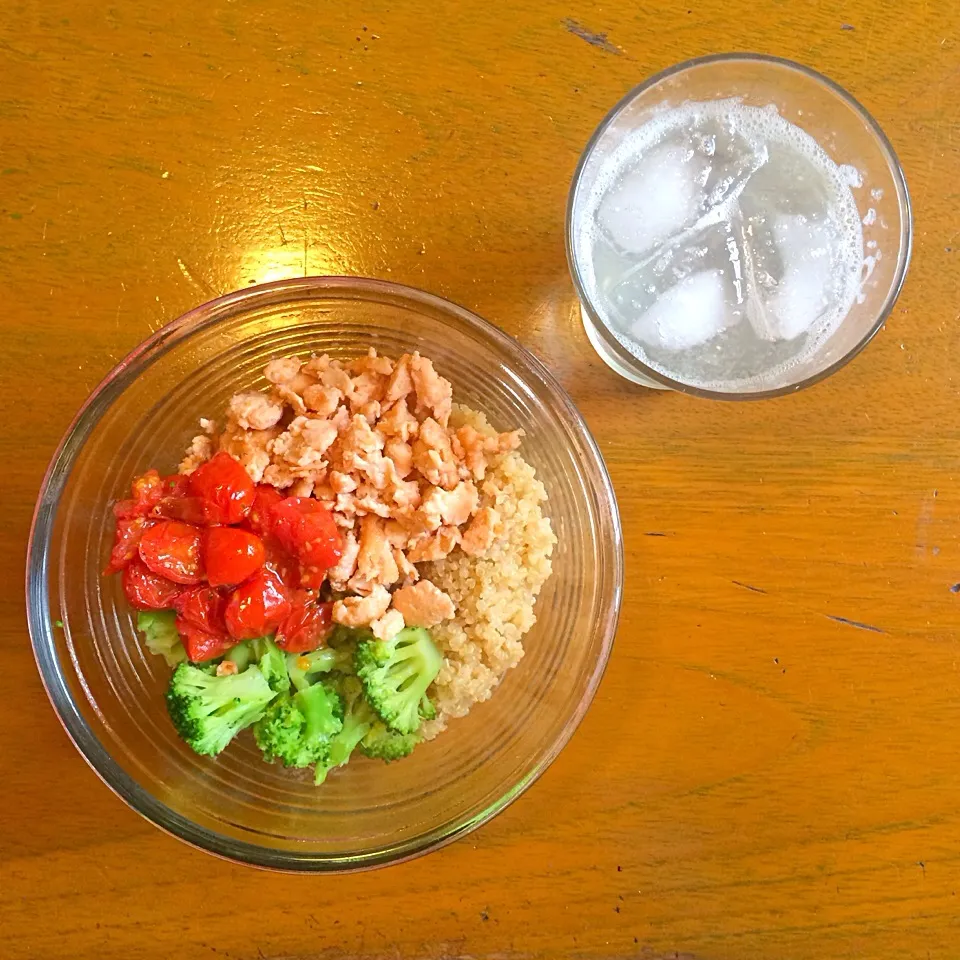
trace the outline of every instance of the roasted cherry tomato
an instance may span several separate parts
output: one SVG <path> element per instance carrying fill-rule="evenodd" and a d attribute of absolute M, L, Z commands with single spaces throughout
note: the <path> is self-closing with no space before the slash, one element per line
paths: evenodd
<path fill-rule="evenodd" d="M 198 663 L 213 659 L 222 655 L 237 643 L 229 636 L 208 633 L 180 617 L 176 617 L 175 624 L 189 660 Z"/>
<path fill-rule="evenodd" d="M 277 575 L 286 588 L 295 589 L 300 586 L 300 565 L 296 558 L 292 556 L 273 539 L 267 539 L 264 544 L 266 552 L 265 566 Z"/>
<path fill-rule="evenodd" d="M 227 598 L 221 591 L 209 586 L 196 586 L 182 589 L 174 604 L 174 608 L 179 618 L 208 633 L 225 636 L 227 632 L 224 616 Z"/>
<path fill-rule="evenodd" d="M 145 531 L 152 525 L 152 521 L 140 516 L 134 516 L 128 519 L 118 518 L 116 522 L 116 528 L 113 547 L 111 551 L 110 560 L 104 572 L 110 574 L 119 572 L 123 569 L 137 556 L 139 543 Z"/>
<path fill-rule="evenodd" d="M 162 477 L 162 495 L 165 497 L 185 497 L 189 495 L 190 483 L 190 478 L 188 475 L 175 474 Z"/>
<path fill-rule="evenodd" d="M 213 586 L 237 584 L 242 582 L 262 567 L 266 556 L 263 542 L 257 535 L 246 530 L 235 527 L 213 527 L 206 532 L 204 539 L 204 564 L 208 581 Z"/>
<path fill-rule="evenodd" d="M 297 581 L 300 587 L 310 589 L 319 589 L 323 584 L 326 579 L 327 573 L 327 567 L 320 567 L 300 563 L 299 568 Z"/>
<path fill-rule="evenodd" d="M 171 475 L 163 478 L 160 486 L 162 494 L 150 511 L 151 516 L 160 518 L 177 520 L 202 526 L 206 526 L 218 521 L 214 515 L 218 515 L 218 511 L 212 507 L 201 497 L 190 495 L 190 477 L 183 475 Z"/>
<path fill-rule="evenodd" d="M 191 585 L 201 581 L 204 575 L 201 552 L 202 530 L 194 525 L 172 520 L 163 520 L 156 523 L 145 532 L 139 543 L 140 557 L 151 571 L 177 583 Z"/>
<path fill-rule="evenodd" d="M 122 577 L 122 586 L 126 597 L 131 606 L 138 609 L 168 609 L 172 607 L 181 589 L 178 585 L 151 571 L 141 559 L 135 558 L 124 567 Z"/>
<path fill-rule="evenodd" d="M 289 497 L 272 506 L 273 531 L 283 546 L 302 561 L 307 566 L 324 570 L 336 564 L 342 554 L 342 538 L 330 511 L 317 500 L 310 498 Z"/>
<path fill-rule="evenodd" d="M 113 507 L 114 515 L 121 519 L 129 519 L 133 517 L 147 515 L 163 495 L 163 481 L 159 474 L 156 470 L 152 469 L 134 479 L 131 485 L 131 499 L 118 501 Z"/>
<path fill-rule="evenodd" d="M 314 650 L 323 645 L 330 632 L 332 623 L 332 603 L 319 603 L 313 596 L 303 591 L 297 591 L 293 599 L 292 610 L 277 628 L 275 639 L 277 646 L 289 652 L 302 653 Z"/>
<path fill-rule="evenodd" d="M 184 589 L 173 605 L 177 614 L 176 625 L 189 659 L 195 662 L 201 662 L 221 655 L 237 642 L 227 633 L 224 616 L 227 599 L 220 591 L 208 586 L 200 586 Z"/>
<path fill-rule="evenodd" d="M 208 502 L 199 497 L 185 496 L 181 497 L 164 497 L 152 508 L 151 515 L 155 517 L 182 521 L 200 526 L 208 526 L 212 525 L 211 517 L 217 512 L 210 508 Z"/>
<path fill-rule="evenodd" d="M 226 626 L 231 636 L 238 640 L 254 638 L 274 632 L 276 628 L 291 612 L 291 604 L 285 588 L 277 574 L 268 568 L 263 568 L 234 590 L 229 599 L 225 613 Z"/>
<path fill-rule="evenodd" d="M 282 494 L 274 487 L 259 483 L 255 488 L 255 493 L 252 508 L 245 521 L 247 526 L 262 538 L 266 540 L 273 536 L 273 525 L 270 511 L 273 506 L 283 500 Z"/>
<path fill-rule="evenodd" d="M 250 511 L 254 500 L 254 484 L 239 461 L 225 452 L 219 452 L 190 475 L 190 493 L 205 500 L 210 511 L 209 522 L 224 525 L 236 524 L 243 520 Z"/>

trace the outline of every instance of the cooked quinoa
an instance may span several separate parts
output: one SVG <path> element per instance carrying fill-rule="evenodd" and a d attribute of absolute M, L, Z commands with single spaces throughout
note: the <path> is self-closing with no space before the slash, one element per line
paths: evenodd
<path fill-rule="evenodd" d="M 437 708 L 437 718 L 422 725 L 422 734 L 429 740 L 445 729 L 448 719 L 464 716 L 474 704 L 488 699 L 508 669 L 515 667 L 523 655 L 522 638 L 535 622 L 535 600 L 552 570 L 551 556 L 556 537 L 542 507 L 548 496 L 534 469 L 515 451 L 493 459 L 481 487 L 483 503 L 494 507 L 499 518 L 495 541 L 482 557 L 471 557 L 458 550 L 424 568 L 424 575 L 452 598 L 456 611 L 454 618 L 435 627 L 431 633 L 444 655 L 444 664 L 430 692 Z M 484 435 L 496 434 L 483 414 L 456 405 L 450 421 L 456 425 L 468 424 Z"/>

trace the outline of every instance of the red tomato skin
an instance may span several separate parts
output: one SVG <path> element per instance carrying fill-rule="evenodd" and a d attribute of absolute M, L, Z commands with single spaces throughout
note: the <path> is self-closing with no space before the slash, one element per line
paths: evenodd
<path fill-rule="evenodd" d="M 299 551 L 299 558 L 308 565 L 326 569 L 335 565 L 342 556 L 343 539 L 331 513 L 325 509 L 321 512 L 315 512 L 305 518 L 303 533 L 305 540 Z"/>
<path fill-rule="evenodd" d="M 190 479 L 189 475 L 174 474 L 162 477 L 162 493 L 164 497 L 186 497 L 189 493 Z"/>
<path fill-rule="evenodd" d="M 235 527 L 213 527 L 207 531 L 204 540 L 204 564 L 208 581 L 213 586 L 223 586 L 241 583 L 262 567 L 266 558 L 266 554 L 262 540 L 254 533 Z"/>
<path fill-rule="evenodd" d="M 128 519 L 117 518 L 114 541 L 109 562 L 103 573 L 107 575 L 119 572 L 125 568 L 138 554 L 139 543 L 143 535 L 153 523 L 142 516 L 134 516 Z"/>
<path fill-rule="evenodd" d="M 156 609 L 170 609 L 174 604 L 181 589 L 178 585 L 154 573 L 138 558 L 133 558 L 123 570 L 121 581 L 125 596 L 132 607 L 143 610 Z"/>
<path fill-rule="evenodd" d="M 239 523 L 248 515 L 254 502 L 255 490 L 253 482 L 241 464 L 228 453 L 221 451 L 199 467 L 190 476 L 190 493 L 207 501 L 212 523 L 230 525 Z"/>
<path fill-rule="evenodd" d="M 268 569 L 276 575 L 286 588 L 293 590 L 300 586 L 300 566 L 297 560 L 288 553 L 275 541 L 267 541 L 265 544 L 266 554 L 265 569 Z"/>
<path fill-rule="evenodd" d="M 211 508 L 208 502 L 199 497 L 187 496 L 169 496 L 163 498 L 152 508 L 151 516 L 160 518 L 177 520 L 199 526 L 211 526 L 214 522 L 213 517 L 219 514 Z"/>
<path fill-rule="evenodd" d="M 174 608 L 179 618 L 206 633 L 217 636 L 228 636 L 224 616 L 227 599 L 225 595 L 218 590 L 208 586 L 196 586 L 183 589 L 174 604 Z"/>
<path fill-rule="evenodd" d="M 176 583 L 191 585 L 201 582 L 204 575 L 201 552 L 202 530 L 196 526 L 173 520 L 160 520 L 148 529 L 142 537 L 139 544 L 140 557 L 151 571 Z"/>
<path fill-rule="evenodd" d="M 286 651 L 296 653 L 305 653 L 316 649 L 324 644 L 332 628 L 332 603 L 319 603 L 312 599 L 304 601 L 295 600 L 291 612 L 277 628 L 275 639 L 277 646 Z"/>
<path fill-rule="evenodd" d="M 255 533 L 265 540 L 271 538 L 274 534 L 271 513 L 271 508 L 283 499 L 283 495 L 274 487 L 264 484 L 258 484 L 255 488 L 254 500 L 250 511 L 245 520 L 246 525 Z"/>
<path fill-rule="evenodd" d="M 308 566 L 326 569 L 336 564 L 342 553 L 342 538 L 329 510 L 318 501 L 311 498 L 289 497 L 273 505 L 271 512 L 274 533 L 285 548 Z"/>
<path fill-rule="evenodd" d="M 288 497 L 273 504 L 270 508 L 270 516 L 273 533 L 285 550 L 296 556 L 300 540 L 299 533 L 303 513 L 310 509 L 311 498 Z"/>
<path fill-rule="evenodd" d="M 176 617 L 175 623 L 188 658 L 191 662 L 198 663 L 211 660 L 222 655 L 235 645 L 236 641 L 226 635 L 217 635 L 208 633 L 180 617 Z"/>
<path fill-rule="evenodd" d="M 233 591 L 228 601 L 225 613 L 227 630 L 236 641 L 258 637 L 274 632 L 276 628 L 290 613 L 291 605 L 287 591 L 277 574 L 267 568 L 263 568 Z"/>

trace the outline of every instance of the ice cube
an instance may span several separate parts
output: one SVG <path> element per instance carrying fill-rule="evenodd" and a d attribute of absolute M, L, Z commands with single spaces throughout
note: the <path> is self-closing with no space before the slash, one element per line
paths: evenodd
<path fill-rule="evenodd" d="M 715 269 L 694 273 L 665 291 L 650 308 L 631 325 L 631 334 L 649 346 L 672 351 L 678 351 L 704 344 L 727 327 L 727 308 L 723 274 Z"/>
<path fill-rule="evenodd" d="M 650 151 L 634 170 L 624 176 L 617 185 L 604 196 L 597 212 L 598 224 L 612 242 L 628 254 L 643 254 L 650 251 L 667 238 L 679 233 L 696 219 L 703 199 L 697 178 L 705 161 L 679 146 L 667 144 Z"/>
<path fill-rule="evenodd" d="M 824 227 L 803 216 L 780 215 L 773 220 L 772 229 L 774 239 L 783 267 L 783 272 L 773 295 L 767 303 L 768 310 L 776 319 L 779 338 L 785 340 L 794 339 L 811 328 L 830 306 L 831 261 L 828 236 Z"/>
<path fill-rule="evenodd" d="M 769 158 L 769 150 L 767 145 L 735 132 L 724 145 L 724 161 L 716 163 L 707 182 L 707 193 L 706 208 L 710 209 L 738 197 L 742 193 L 750 179 L 766 164 Z"/>
<path fill-rule="evenodd" d="M 712 167 L 703 160 L 697 161 L 703 164 L 701 175 L 696 176 L 696 185 L 692 186 L 695 204 L 692 217 L 688 212 L 687 224 L 680 229 L 670 229 L 668 233 L 659 235 L 653 250 L 632 264 L 614 284 L 619 284 L 680 245 L 696 239 L 715 225 L 722 224 L 728 233 L 732 230 L 734 221 L 740 218 L 739 199 L 753 175 L 766 164 L 769 154 L 765 145 L 761 144 L 754 149 L 749 146 L 744 147 L 724 166 L 725 174 L 713 184 L 708 195 L 698 188 L 700 184 L 706 183 Z M 664 208 L 675 203 L 676 191 L 672 197 L 665 192 L 658 201 Z M 686 163 L 689 157 L 685 153 L 681 161 Z M 660 225 L 666 226 L 666 217 Z M 638 254 L 644 251 L 631 251 Z"/>
<path fill-rule="evenodd" d="M 741 215 L 738 219 L 737 227 L 741 238 L 744 281 L 745 314 L 757 338 L 764 341 L 773 342 L 780 339 L 775 319 L 771 317 L 766 302 L 765 289 L 774 285 L 774 281 L 758 261 L 763 259 L 756 254 L 755 243 L 765 237 L 766 233 L 762 217 L 757 223 L 752 222 Z"/>

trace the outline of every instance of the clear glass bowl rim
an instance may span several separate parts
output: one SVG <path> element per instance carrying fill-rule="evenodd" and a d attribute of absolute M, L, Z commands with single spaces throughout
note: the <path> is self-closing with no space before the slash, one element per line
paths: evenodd
<path fill-rule="evenodd" d="M 565 227 L 565 242 L 569 270 L 582 308 L 588 313 L 605 345 L 628 366 L 636 366 L 644 376 L 674 390 L 702 398 L 734 401 L 766 399 L 793 393 L 822 381 L 844 366 L 862 351 L 885 324 L 901 291 L 912 254 L 913 236 L 912 205 L 903 169 L 894 148 L 878 123 L 860 102 L 830 78 L 799 62 L 767 54 L 746 52 L 729 52 L 702 56 L 682 61 L 654 74 L 627 92 L 610 110 L 591 135 L 576 166 L 568 196 Z M 607 330 L 591 305 L 576 261 L 573 239 L 573 209 L 584 166 L 598 141 L 621 112 L 640 94 L 664 80 L 693 68 L 709 64 L 736 61 L 764 63 L 794 70 L 827 87 L 856 112 L 876 138 L 890 166 L 897 189 L 902 218 L 900 253 L 893 284 L 873 324 L 858 343 L 844 355 L 822 370 L 798 382 L 767 390 L 748 392 L 724 392 L 694 386 L 672 378 L 650 367 L 625 350 Z"/>
<path fill-rule="evenodd" d="M 165 832 L 190 845 L 230 861 L 282 872 L 355 872 L 412 859 L 450 843 L 492 819 L 529 788 L 550 765 L 574 733 L 594 698 L 608 662 L 618 622 L 622 596 L 624 563 L 620 517 L 613 486 L 597 444 L 572 400 L 542 362 L 510 335 L 460 305 L 426 291 L 390 281 L 350 276 L 309 276 L 262 283 L 228 293 L 197 306 L 159 329 L 137 346 L 106 375 L 82 405 L 61 439 L 42 480 L 29 533 L 25 575 L 27 619 L 33 652 L 44 688 L 57 716 L 77 750 L 103 783 L 132 809 Z M 206 829 L 168 807 L 143 788 L 113 760 L 77 709 L 65 683 L 56 651 L 48 594 L 47 561 L 58 504 L 69 470 L 89 431 L 131 377 L 193 333 L 243 311 L 262 301 L 273 302 L 314 289 L 396 297 L 451 314 L 492 342 L 497 350 L 522 361 L 543 381 L 589 453 L 613 535 L 611 582 L 614 588 L 607 604 L 608 618 L 600 653 L 580 700 L 550 749 L 509 791 L 475 817 L 453 827 L 434 829 L 413 839 L 384 847 L 357 860 L 278 849 L 243 841 Z"/>

